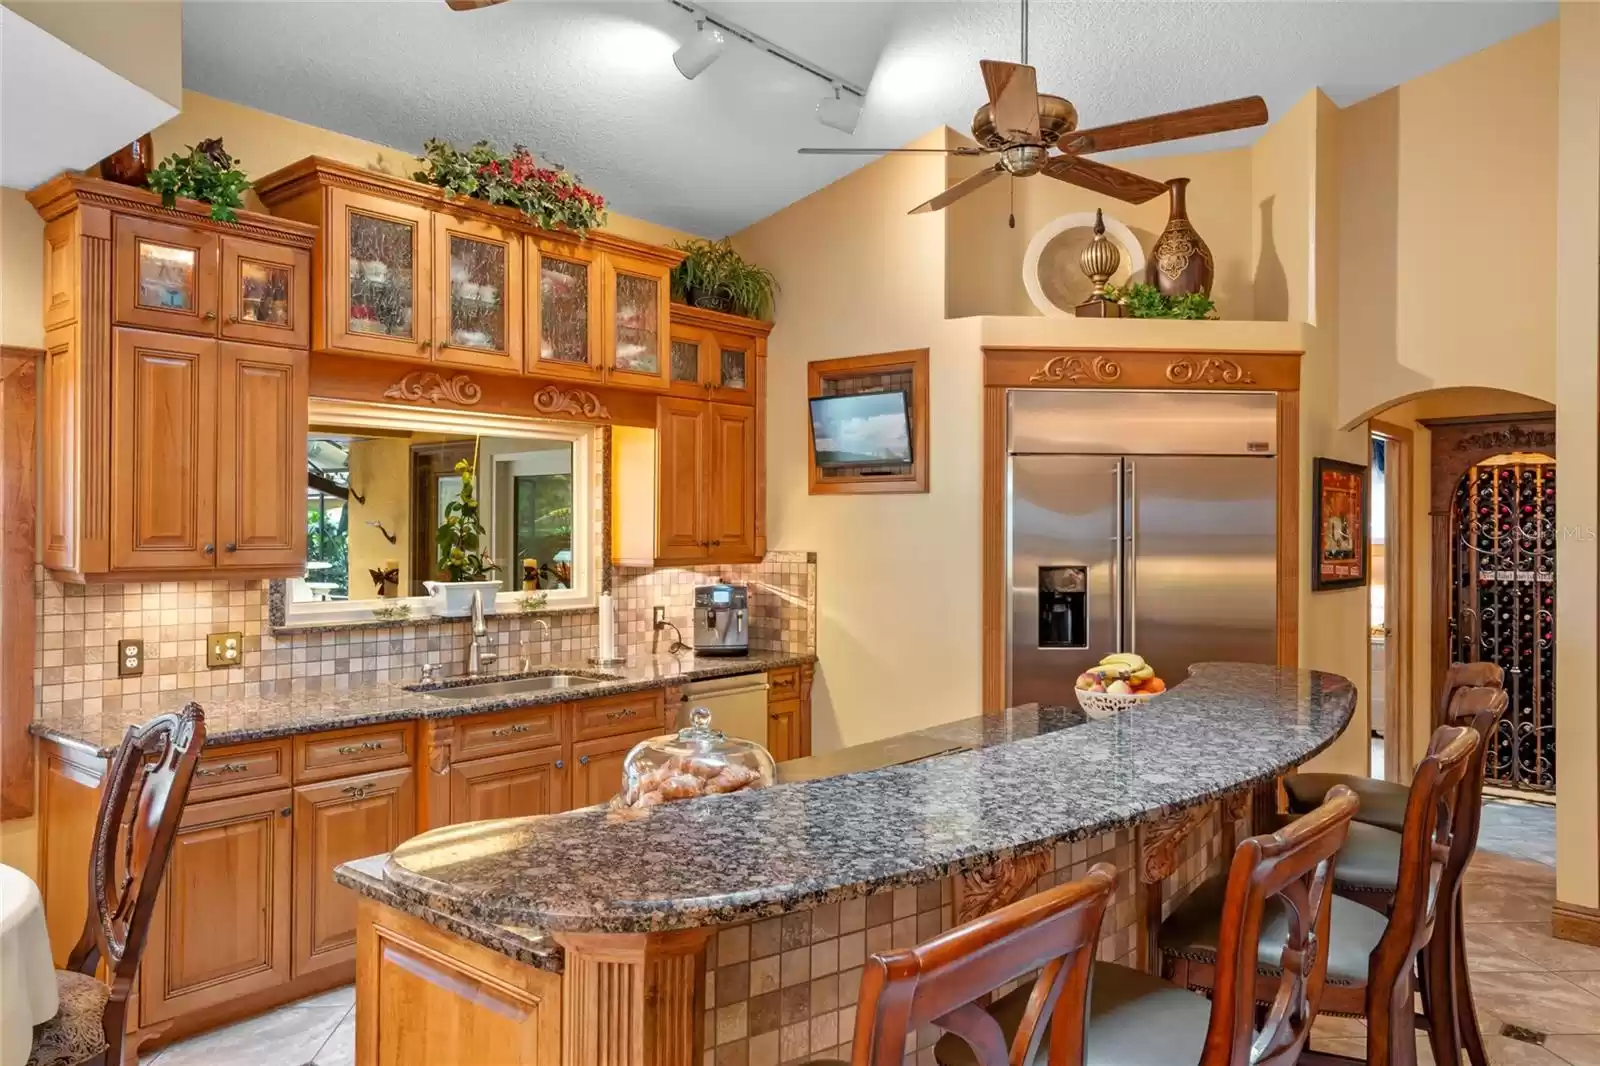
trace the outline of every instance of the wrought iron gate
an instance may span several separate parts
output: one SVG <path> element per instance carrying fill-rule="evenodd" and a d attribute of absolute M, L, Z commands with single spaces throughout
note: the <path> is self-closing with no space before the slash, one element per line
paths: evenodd
<path fill-rule="evenodd" d="M 1500 786 L 1539 792 L 1555 791 L 1554 615 L 1556 563 L 1555 464 L 1549 461 L 1490 460 L 1470 468 L 1458 484 L 1451 515 L 1451 613 L 1449 624 L 1451 662 L 1490 661 L 1502 666 L 1510 705 L 1490 745 L 1485 780 Z"/>

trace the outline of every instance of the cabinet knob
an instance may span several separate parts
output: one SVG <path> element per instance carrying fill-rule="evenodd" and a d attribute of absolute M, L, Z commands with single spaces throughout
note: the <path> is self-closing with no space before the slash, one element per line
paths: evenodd
<path fill-rule="evenodd" d="M 589 761 L 589 757 L 586 755 L 579 757 L 579 763 L 582 765 L 588 765 Z"/>
<path fill-rule="evenodd" d="M 292 807 L 285 807 L 280 810 L 280 815 L 283 817 L 290 817 L 292 814 Z"/>
<path fill-rule="evenodd" d="M 718 540 L 713 540 L 709 543 L 711 547 L 720 547 L 722 541 Z"/>
<path fill-rule="evenodd" d="M 203 548 L 203 552 L 207 555 L 213 555 L 215 552 L 214 544 L 210 543 L 206 543 Z"/>
<path fill-rule="evenodd" d="M 564 760 L 559 759 L 554 763 L 554 767 L 559 770 L 560 769 L 564 769 Z"/>
<path fill-rule="evenodd" d="M 418 351 L 427 351 L 430 346 L 430 341 L 424 339 L 418 342 Z"/>
<path fill-rule="evenodd" d="M 216 312 L 213 310 L 207 310 L 202 315 L 203 319 L 209 321 L 215 320 L 217 316 Z"/>
<path fill-rule="evenodd" d="M 240 320 L 238 315 L 230 313 L 227 317 L 227 322 L 237 324 Z"/>
<path fill-rule="evenodd" d="M 234 552 L 237 550 L 235 542 L 225 543 L 224 547 L 227 552 Z"/>

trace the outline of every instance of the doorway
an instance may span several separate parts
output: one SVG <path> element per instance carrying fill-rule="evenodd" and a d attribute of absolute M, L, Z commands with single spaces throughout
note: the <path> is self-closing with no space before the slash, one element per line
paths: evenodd
<path fill-rule="evenodd" d="M 1367 620 L 1369 657 L 1368 684 L 1370 729 L 1369 776 L 1404 783 L 1412 765 L 1410 717 L 1411 678 L 1410 599 L 1412 575 L 1412 496 L 1411 492 L 1412 434 L 1408 429 L 1374 420 L 1369 425 L 1368 534 L 1370 549 Z"/>

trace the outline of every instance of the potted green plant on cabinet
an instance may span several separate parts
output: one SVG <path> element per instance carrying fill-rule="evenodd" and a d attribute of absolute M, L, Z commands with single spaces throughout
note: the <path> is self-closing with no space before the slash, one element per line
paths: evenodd
<path fill-rule="evenodd" d="M 455 473 L 461 478 L 461 486 L 455 499 L 446 504 L 443 523 L 437 528 L 438 567 L 450 576 L 448 581 L 424 581 L 424 586 L 436 602 L 436 613 L 445 617 L 460 617 L 470 613 L 474 591 L 481 592 L 485 613 L 493 613 L 500 582 L 487 576 L 500 568 L 481 548 L 485 531 L 479 516 L 479 502 L 476 490 L 476 463 L 462 458 L 455 466 Z"/>
<path fill-rule="evenodd" d="M 673 246 L 687 254 L 672 272 L 672 299 L 693 306 L 770 322 L 778 285 L 771 272 L 742 258 L 725 237 L 719 241 L 693 240 L 677 243 Z"/>

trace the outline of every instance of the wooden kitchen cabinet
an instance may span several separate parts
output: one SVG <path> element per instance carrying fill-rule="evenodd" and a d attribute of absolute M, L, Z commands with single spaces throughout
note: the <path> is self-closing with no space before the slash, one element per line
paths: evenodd
<path fill-rule="evenodd" d="M 561 747 L 555 746 L 455 763 L 450 769 L 450 823 L 550 814 L 568 809 L 566 764 Z"/>
<path fill-rule="evenodd" d="M 210 219 L 208 206 L 184 200 L 167 209 L 153 192 L 66 173 L 27 194 L 44 220 L 46 355 L 41 439 L 42 561 L 60 579 L 71 582 L 170 580 L 214 577 L 220 569 L 239 579 L 299 576 L 304 566 L 304 477 L 312 227 L 247 211 L 227 225 Z"/>
<path fill-rule="evenodd" d="M 597 256 L 592 248 L 550 238 L 529 236 L 524 240 L 527 258 L 525 312 L 527 340 L 525 368 L 532 375 L 597 382 L 603 377 L 605 362 L 599 325 L 604 305 L 604 290 Z"/>
<path fill-rule="evenodd" d="M 664 396 L 657 401 L 656 480 L 656 500 L 657 528 L 655 558 L 661 564 L 702 562 L 710 553 L 709 538 L 705 533 L 706 497 L 708 490 L 710 408 L 707 403 Z"/>
<path fill-rule="evenodd" d="M 388 852 L 414 834 L 416 803 L 412 768 L 406 768 L 300 786 L 293 789 L 294 867 L 293 976 L 297 977 L 334 965 L 348 965 L 354 958 L 357 896 L 333 881 L 332 870 L 346 861 Z"/>
<path fill-rule="evenodd" d="M 519 373 L 523 370 L 523 237 L 500 226 L 437 212 L 433 217 L 434 268 L 433 273 L 433 355 L 435 362 Z"/>
<path fill-rule="evenodd" d="M 709 406 L 709 462 L 706 516 L 706 530 L 711 561 L 732 561 L 755 558 L 755 473 L 757 462 L 754 409 L 747 406 L 711 402 Z"/>
<path fill-rule="evenodd" d="M 140 1023 L 147 1026 L 281 984 L 290 980 L 291 850 L 291 792 L 285 788 L 268 792 L 192 804 L 184 812 L 154 913 L 140 971 Z"/>
<path fill-rule="evenodd" d="M 800 757 L 805 746 L 800 735 L 801 717 L 799 700 L 787 700 L 768 704 L 768 728 L 766 745 L 776 763 Z"/>
<path fill-rule="evenodd" d="M 428 209 L 378 196 L 337 187 L 328 189 L 323 271 L 318 288 L 328 295 L 314 327 L 314 347 L 363 354 L 417 360 L 432 358 L 433 322 L 430 281 L 432 266 L 432 220 Z"/>
<path fill-rule="evenodd" d="M 621 791 L 624 761 L 627 754 L 636 744 L 658 734 L 660 730 L 650 729 L 632 733 L 572 743 L 571 808 L 576 809 L 605 803 Z"/>
<path fill-rule="evenodd" d="M 604 256 L 601 263 L 605 295 L 602 347 L 606 364 L 606 381 L 613 385 L 668 390 L 670 379 L 670 264 L 616 254 Z"/>

